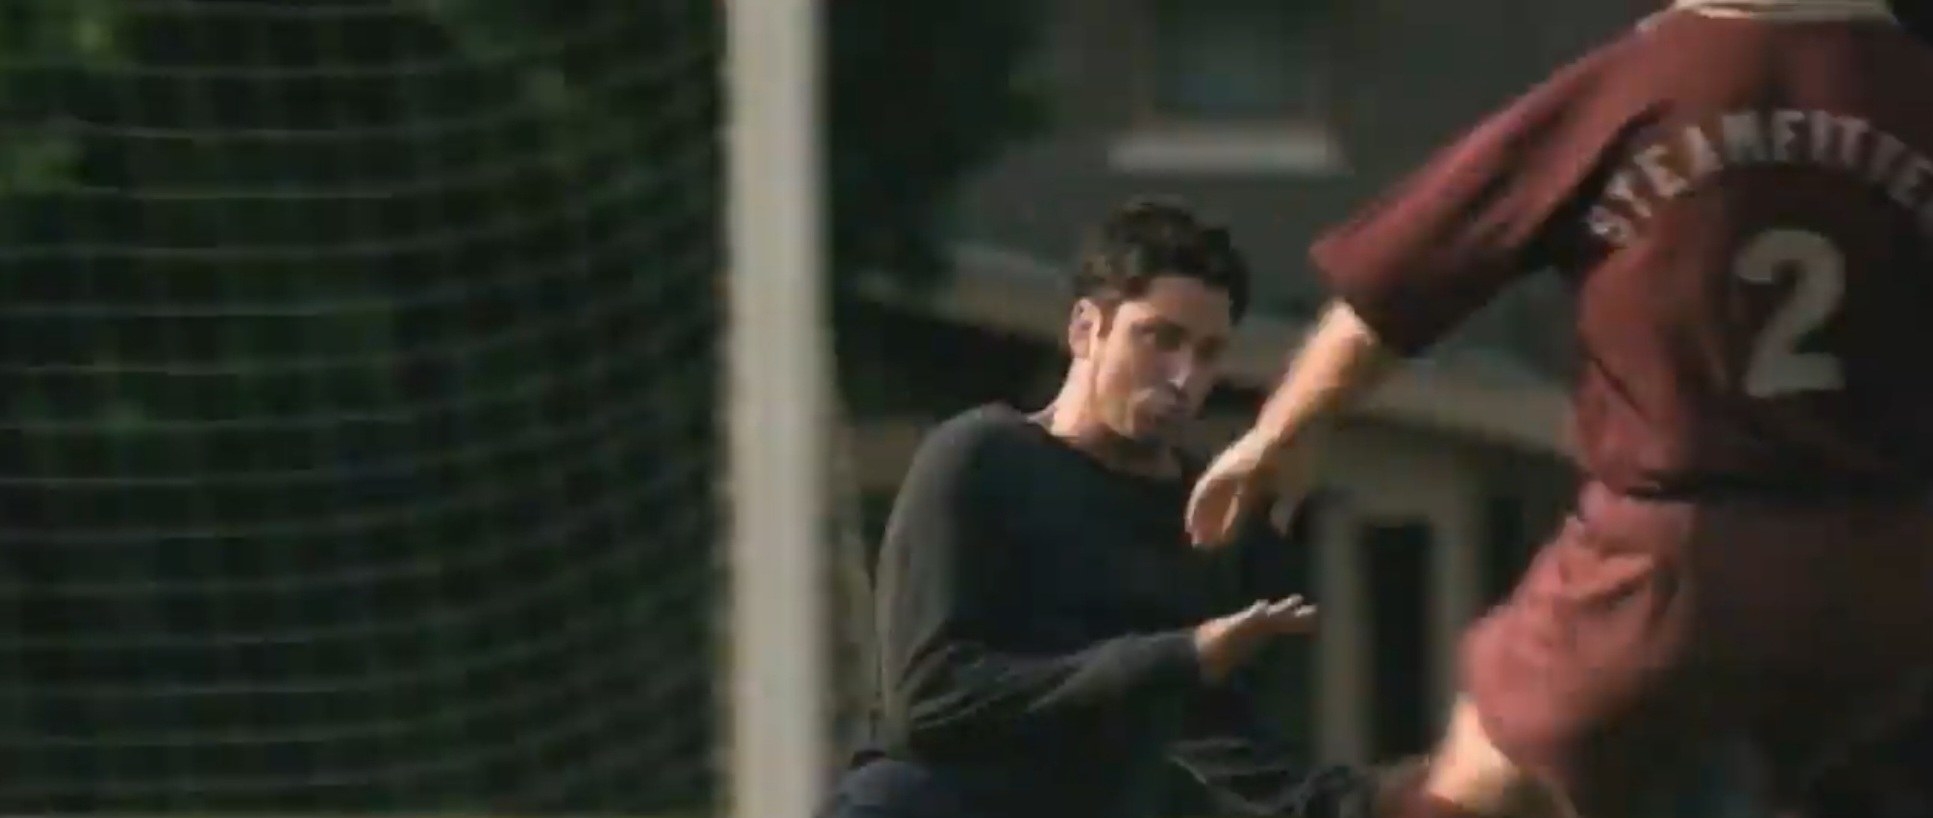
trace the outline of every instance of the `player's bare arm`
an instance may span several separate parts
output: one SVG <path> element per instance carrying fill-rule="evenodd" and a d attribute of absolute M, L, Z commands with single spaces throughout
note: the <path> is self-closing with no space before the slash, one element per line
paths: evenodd
<path fill-rule="evenodd" d="M 1899 31 L 1880 0 L 1678 0 L 1675 9 L 1578 60 L 1476 127 L 1396 188 L 1315 243 L 1314 266 L 1347 310 L 1332 310 L 1251 432 L 1229 449 L 1193 494 L 1188 522 L 1192 539 L 1213 540 L 1295 468 L 1312 435 L 1387 372 L 1389 359 L 1425 352 L 1519 277 L 1545 269 L 1563 275 L 1575 295 L 1578 359 L 1572 427 L 1583 484 L 1574 512 L 1540 549 L 1514 592 L 1469 627 L 1458 643 L 1460 694 L 1416 790 L 1389 803 L 1392 818 L 1465 818 L 1542 815 L 1559 806 L 1592 818 L 1649 817 L 1716 740 L 1739 739 L 1762 753 L 1768 802 L 1786 803 L 1817 774 L 1815 762 L 1927 663 L 1928 505 L 1930 386 L 1897 356 L 1929 346 L 1925 159 L 1933 150 L 1933 119 L 1914 89 L 1933 76 L 1933 55 Z"/>
<path fill-rule="evenodd" d="M 1313 458 L 1310 451 L 1326 425 L 1371 391 L 1403 358 L 1424 353 L 1514 282 L 1535 271 L 1561 266 L 1583 250 L 1579 237 L 1589 236 L 1579 203 L 1617 155 L 1628 126 L 1621 109 L 1589 105 L 1611 76 L 1621 49 L 1614 45 L 1580 60 L 1484 120 L 1350 220 L 1325 233 L 1311 249 L 1311 260 L 1335 299 L 1250 430 L 1220 456 L 1192 492 L 1186 524 L 1197 545 L 1219 542 L 1269 499 L 1298 492 Z M 1485 742 L 1469 710 L 1456 706 L 1449 738 L 1437 748 L 1416 791 L 1395 796 L 1389 805 L 1402 818 L 1511 814 L 1535 788 L 1535 779 Z"/>
<path fill-rule="evenodd" d="M 1551 262 L 1551 236 L 1570 228 L 1569 207 L 1620 132 L 1578 110 L 1576 90 L 1594 82 L 1600 57 L 1575 64 L 1484 121 L 1351 220 L 1326 233 L 1311 250 L 1312 261 L 1335 298 L 1251 430 L 1221 455 L 1193 492 L 1186 521 L 1190 536 L 1199 546 L 1225 541 L 1243 518 L 1296 491 L 1324 422 L 1367 394 L 1401 357 L 1422 353 L 1513 282 Z"/>

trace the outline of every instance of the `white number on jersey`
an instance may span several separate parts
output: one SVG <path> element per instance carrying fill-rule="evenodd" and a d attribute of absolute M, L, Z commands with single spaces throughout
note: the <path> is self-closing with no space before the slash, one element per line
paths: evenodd
<path fill-rule="evenodd" d="M 1771 398 L 1798 393 L 1835 390 L 1844 387 L 1841 360 L 1828 353 L 1797 351 L 1798 342 L 1824 324 L 1840 306 L 1844 285 L 1845 261 L 1843 253 L 1830 239 L 1815 232 L 1795 229 L 1770 229 L 1757 234 L 1738 251 L 1733 268 L 1734 275 L 1753 284 L 1775 285 L 1781 282 L 1781 273 L 1790 269 L 1794 277 L 1791 293 L 1777 309 L 1755 339 L 1744 375 L 1744 391 L 1754 398 Z"/>

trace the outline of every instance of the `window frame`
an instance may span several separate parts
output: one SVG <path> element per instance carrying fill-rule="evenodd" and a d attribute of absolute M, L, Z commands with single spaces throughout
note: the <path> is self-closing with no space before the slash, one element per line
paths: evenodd
<path fill-rule="evenodd" d="M 1326 7 L 1318 39 L 1324 44 L 1316 87 L 1316 111 L 1243 119 L 1195 117 L 1163 110 L 1158 101 L 1161 63 L 1156 0 L 1131 0 L 1129 51 L 1129 126 L 1110 146 L 1110 165 L 1128 172 L 1225 174 L 1285 173 L 1297 175 L 1325 175 L 1347 170 L 1336 132 L 1336 113 L 1339 107 L 1342 69 L 1337 44 L 1342 42 L 1347 6 L 1335 0 L 1279 0 L 1283 2 L 1323 2 Z M 1219 0 L 1188 0 L 1198 5 Z"/>

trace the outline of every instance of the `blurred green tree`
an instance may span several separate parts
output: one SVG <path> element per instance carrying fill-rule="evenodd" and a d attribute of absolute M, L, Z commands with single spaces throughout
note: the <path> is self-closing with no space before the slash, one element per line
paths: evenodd
<path fill-rule="evenodd" d="M 710 797 L 716 572 L 714 503 L 721 286 L 720 9 L 717 0 L 169 0 L 6 0 L 0 21 L 0 378 L 14 435 L 0 436 L 8 633 L 0 683 L 23 703 L 2 713 L 10 810 L 495 808 L 645 811 L 701 803 Z M 1036 122 L 1038 109 L 1012 76 L 1034 28 L 1032 5 L 1015 0 L 842 0 L 828 4 L 833 297 L 843 306 L 857 270 L 936 281 L 939 208 L 957 178 Z M 840 331 L 866 332 L 862 313 Z"/>

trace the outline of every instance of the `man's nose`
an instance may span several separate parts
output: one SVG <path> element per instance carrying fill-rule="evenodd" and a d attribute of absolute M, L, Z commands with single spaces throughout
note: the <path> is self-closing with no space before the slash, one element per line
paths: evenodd
<path fill-rule="evenodd" d="M 1165 383 L 1179 392 L 1185 393 L 1199 370 L 1200 366 L 1192 355 L 1184 354 L 1176 354 L 1168 357 L 1165 368 Z"/>

